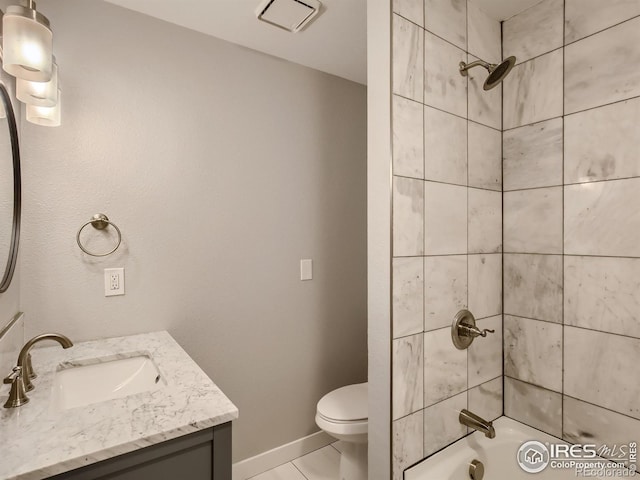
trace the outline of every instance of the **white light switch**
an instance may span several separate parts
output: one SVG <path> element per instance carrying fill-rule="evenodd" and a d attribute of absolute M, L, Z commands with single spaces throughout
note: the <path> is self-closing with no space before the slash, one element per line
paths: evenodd
<path fill-rule="evenodd" d="M 125 289 L 124 268 L 112 268 L 110 269 L 104 269 L 104 278 L 105 296 L 125 295 Z"/>
<path fill-rule="evenodd" d="M 313 276 L 313 270 L 312 259 L 302 259 L 300 262 L 300 280 L 312 280 Z"/>

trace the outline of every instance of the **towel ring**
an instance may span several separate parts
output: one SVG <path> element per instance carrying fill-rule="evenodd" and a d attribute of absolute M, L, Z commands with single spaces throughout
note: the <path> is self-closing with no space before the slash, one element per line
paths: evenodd
<path fill-rule="evenodd" d="M 120 246 L 122 239 L 122 235 L 120 230 L 117 225 L 110 221 L 106 215 L 100 213 L 93 215 L 91 220 L 82 225 L 78 231 L 76 238 L 79 248 L 85 253 L 91 256 L 97 257 L 101 257 L 109 255 L 115 252 Z M 118 236 L 118 241 L 116 246 L 111 250 L 105 253 L 94 253 L 87 250 L 82 244 L 80 238 L 81 233 L 86 226 L 91 225 L 98 230 L 104 230 L 109 225 L 115 228 Z"/>

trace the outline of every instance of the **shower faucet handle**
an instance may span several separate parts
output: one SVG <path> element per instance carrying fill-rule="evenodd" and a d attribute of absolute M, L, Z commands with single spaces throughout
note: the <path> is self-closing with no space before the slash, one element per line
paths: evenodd
<path fill-rule="evenodd" d="M 486 337 L 488 333 L 495 333 L 495 330 L 485 329 L 481 330 L 475 326 L 461 325 L 459 327 L 459 335 L 464 336 L 470 337 L 474 338 L 479 336 Z"/>
<path fill-rule="evenodd" d="M 479 329 L 476 325 L 475 318 L 472 313 L 467 310 L 461 310 L 454 317 L 451 330 L 451 336 L 455 347 L 461 350 L 468 348 L 476 337 L 486 337 L 489 333 L 493 334 L 496 330 L 488 329 Z"/>

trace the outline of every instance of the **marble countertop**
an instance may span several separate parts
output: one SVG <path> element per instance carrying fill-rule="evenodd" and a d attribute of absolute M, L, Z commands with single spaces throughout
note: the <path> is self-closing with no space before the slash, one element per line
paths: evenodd
<path fill-rule="evenodd" d="M 233 420 L 238 417 L 238 410 L 234 405 L 166 331 L 79 343 L 66 350 L 56 346 L 32 350 L 33 365 L 38 377 L 32 381 L 36 388 L 27 394 L 31 401 L 22 407 L 11 409 L 0 408 L 0 444 L 2 448 L 0 463 L 0 479 L 42 479 Z M 55 404 L 52 393 L 54 373 L 65 362 L 90 362 L 96 359 L 134 356 L 149 355 L 155 363 L 165 383 L 157 389 L 130 396 L 61 411 Z M 6 401 L 10 386 L 1 386 L 0 405 Z"/>

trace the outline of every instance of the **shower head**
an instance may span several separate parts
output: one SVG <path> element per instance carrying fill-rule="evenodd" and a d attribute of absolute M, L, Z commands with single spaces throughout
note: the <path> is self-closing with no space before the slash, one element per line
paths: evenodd
<path fill-rule="evenodd" d="M 491 65 L 489 70 L 489 74 L 483 86 L 484 90 L 488 90 L 498 85 L 507 76 L 514 66 L 516 61 L 515 56 L 509 56 L 504 61 L 497 65 Z"/>
<path fill-rule="evenodd" d="M 484 91 L 489 90 L 501 83 L 515 65 L 516 59 L 513 55 L 505 59 L 504 61 L 499 64 L 490 64 L 481 60 L 478 60 L 468 64 L 460 61 L 459 68 L 461 75 L 466 76 L 468 75 L 467 70 L 476 66 L 481 66 L 487 69 L 489 74 L 483 85 Z"/>

